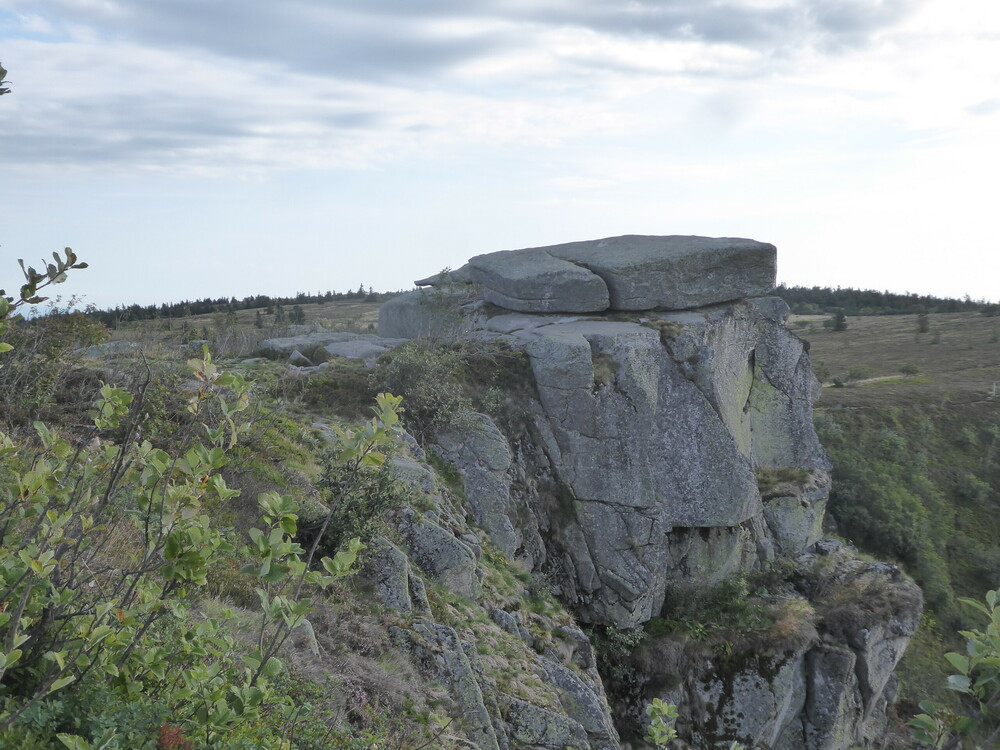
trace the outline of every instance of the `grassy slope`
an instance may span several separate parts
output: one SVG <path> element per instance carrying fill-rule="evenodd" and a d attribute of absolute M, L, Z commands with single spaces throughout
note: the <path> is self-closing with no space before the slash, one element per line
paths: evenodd
<path fill-rule="evenodd" d="M 899 561 L 924 587 L 929 607 L 924 623 L 901 668 L 904 705 L 939 692 L 948 668 L 940 657 L 942 650 L 957 646 L 954 629 L 969 622 L 969 615 L 956 601 L 956 596 L 981 597 L 985 590 L 1000 587 L 1000 522 L 995 511 L 1000 500 L 1000 399 L 990 398 L 994 382 L 1000 381 L 1000 344 L 997 340 L 998 319 L 972 312 L 930 315 L 928 333 L 918 333 L 917 316 L 851 317 L 848 330 L 838 333 L 821 327 L 824 316 L 793 316 L 791 327 L 810 341 L 813 365 L 820 374 L 827 368 L 832 379 L 860 369 L 865 379 L 847 387 L 825 386 L 816 407 L 817 429 L 834 461 L 834 489 L 830 509 L 841 533 L 874 554 Z M 917 366 L 919 373 L 906 377 L 899 370 L 906 362 Z"/>

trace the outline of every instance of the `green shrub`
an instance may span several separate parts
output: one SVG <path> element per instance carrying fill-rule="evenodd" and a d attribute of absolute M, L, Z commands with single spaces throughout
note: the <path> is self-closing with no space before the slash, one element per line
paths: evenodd
<path fill-rule="evenodd" d="M 371 377 L 371 384 L 378 389 L 406 394 L 406 406 L 403 417 L 407 427 L 422 443 L 444 428 L 462 428 L 467 425 L 465 414 L 474 410 L 488 413 L 516 433 L 526 418 L 525 396 L 534 396 L 535 392 L 529 364 L 525 353 L 513 350 L 506 342 L 488 341 L 453 341 L 415 340 L 398 347 L 380 359 Z"/>
<path fill-rule="evenodd" d="M 612 626 L 605 627 L 596 627 L 588 633 L 595 651 L 598 669 L 604 678 L 620 684 L 630 684 L 635 682 L 638 674 L 629 657 L 648 635 L 642 628 L 620 628 Z"/>
<path fill-rule="evenodd" d="M 202 358 L 190 361 L 197 387 L 187 391 L 187 407 L 206 442 L 194 440 L 172 455 L 141 438 L 144 399 L 105 384 L 92 414 L 95 429 L 81 442 L 36 421 L 34 440 L 17 441 L 0 432 L 0 468 L 7 481 L 0 489 L 0 649 L 0 731 L 21 734 L 25 743 L 55 738 L 67 748 L 146 748 L 167 716 L 202 747 L 261 747 L 261 742 L 232 740 L 232 730 L 262 720 L 267 706 L 275 714 L 265 746 L 281 745 L 281 718 L 295 708 L 271 692 L 268 681 L 283 670 L 276 653 L 313 610 L 308 591 L 327 586 L 350 571 L 361 542 L 354 538 L 333 558 L 319 560 L 323 572 L 310 569 L 330 517 L 326 518 L 308 552 L 294 541 L 297 504 L 290 498 L 267 492 L 259 498 L 263 528 L 250 529 L 249 563 L 240 572 L 252 578 L 261 609 L 255 650 L 249 651 L 225 631 L 221 621 L 199 617 L 191 607 L 190 592 L 207 585 L 209 571 L 234 550 L 231 542 L 213 522 L 213 510 L 239 494 L 227 486 L 219 470 L 250 425 L 240 416 L 250 408 L 249 385 L 241 377 L 219 371 L 206 350 Z M 398 398 L 379 395 L 374 420 L 356 432 L 342 432 L 336 460 L 355 469 L 378 466 L 386 459 L 377 449 L 395 427 Z M 0 355 L 14 349 L 8 338 L 11 300 L 0 295 Z M 41 278 L 30 269 L 21 293 L 22 303 L 30 303 Z M 76 259 L 68 254 L 66 263 L 49 267 L 52 282 Z M 189 746 L 181 733 L 171 739 L 177 748 Z"/>
<path fill-rule="evenodd" d="M 376 535 L 385 512 L 402 507 L 407 503 L 409 489 L 399 481 L 391 465 L 386 463 L 379 467 L 362 467 L 357 470 L 337 460 L 334 452 L 325 456 L 323 470 L 318 483 L 323 490 L 326 504 L 316 503 L 303 513 L 299 525 L 299 538 L 305 543 L 311 543 L 329 512 L 331 519 L 318 551 L 323 554 L 333 554 L 349 539 L 357 537 L 367 541 Z"/>
<path fill-rule="evenodd" d="M 81 360 L 74 352 L 75 348 L 101 342 L 107 338 L 107 332 L 100 323 L 81 312 L 53 306 L 47 314 L 11 327 L 4 337 L 4 341 L 14 349 L 3 357 L 3 365 L 0 369 L 0 402 L 4 403 L 3 418 L 8 427 L 28 425 L 51 409 L 60 400 L 60 407 L 65 409 L 65 401 L 79 396 L 72 392 L 71 381 L 74 370 Z"/>
<path fill-rule="evenodd" d="M 406 404 L 402 419 L 408 430 L 423 441 L 442 429 L 461 423 L 462 415 L 472 410 L 472 402 L 462 385 L 464 364 L 462 348 L 458 345 L 441 343 L 428 340 L 414 340 L 400 346 L 380 359 L 372 375 L 372 381 L 380 389 L 406 394 Z"/>
<path fill-rule="evenodd" d="M 670 632 L 683 634 L 695 641 L 712 641 L 727 637 L 734 632 L 745 637 L 770 626 L 771 621 L 764 606 L 751 590 L 749 578 L 745 575 L 736 575 L 724 580 L 710 591 L 687 589 L 668 590 L 658 623 L 653 627 L 659 632 Z"/>
<path fill-rule="evenodd" d="M 357 419 L 365 415 L 378 389 L 372 386 L 368 371 L 360 364 L 334 357 L 325 368 L 306 377 L 284 378 L 275 386 L 281 397 L 292 400 L 299 400 L 309 407 L 335 413 L 349 419 Z M 403 392 L 386 386 L 381 389 L 395 392 Z"/>

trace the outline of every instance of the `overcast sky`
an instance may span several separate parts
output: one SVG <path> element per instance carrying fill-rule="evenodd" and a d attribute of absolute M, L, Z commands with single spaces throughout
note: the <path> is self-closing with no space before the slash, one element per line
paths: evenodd
<path fill-rule="evenodd" d="M 0 286 L 14 286 L 19 256 L 31 262 L 69 244 L 92 266 L 63 287 L 98 305 L 350 288 L 395 289 L 484 252 L 627 234 L 689 234 L 748 237 L 778 245 L 779 279 L 791 284 L 849 286 L 1000 300 L 1000 247 L 997 240 L 1000 161 L 1000 1 L 981 0 L 308 0 L 0 0 L 0 55 L 13 93 L 0 98 Z"/>

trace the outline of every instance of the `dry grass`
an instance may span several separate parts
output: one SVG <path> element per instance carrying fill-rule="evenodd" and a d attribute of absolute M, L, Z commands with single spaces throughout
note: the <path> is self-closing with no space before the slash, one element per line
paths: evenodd
<path fill-rule="evenodd" d="M 853 406 L 899 406 L 916 403 L 983 404 L 995 381 L 1000 384 L 1000 340 L 1000 318 L 970 312 L 931 314 L 929 318 L 930 332 L 917 334 L 917 315 L 849 317 L 849 329 L 839 333 L 821 327 L 826 316 L 792 316 L 789 326 L 811 343 L 810 357 L 818 370 L 824 365 L 834 377 L 843 376 L 853 369 L 866 367 L 870 372 L 863 382 L 844 388 L 826 386 L 818 406 L 822 407 Z M 904 376 L 900 369 L 907 364 L 915 365 L 919 370 L 917 375 Z M 813 324 L 813 329 L 796 327 L 798 320 Z"/>
<path fill-rule="evenodd" d="M 290 335 L 288 325 L 273 326 L 273 315 L 267 315 L 261 310 L 264 328 L 256 328 L 255 323 L 258 309 L 249 309 L 230 314 L 217 312 L 184 318 L 153 320 L 122 323 L 112 334 L 112 340 L 135 342 L 149 355 L 170 358 L 186 340 L 205 338 L 206 331 L 211 342 L 210 348 L 217 357 L 246 357 L 255 353 L 264 339 Z M 377 325 L 380 303 L 351 300 L 337 300 L 323 303 L 302 304 L 306 325 L 314 325 L 331 330 L 364 333 L 374 332 Z M 284 306 L 286 320 L 293 306 Z"/>

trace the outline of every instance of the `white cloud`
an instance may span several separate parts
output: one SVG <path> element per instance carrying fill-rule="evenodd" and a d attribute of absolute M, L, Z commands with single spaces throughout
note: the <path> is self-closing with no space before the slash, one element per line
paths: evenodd
<path fill-rule="evenodd" d="M 474 252 L 626 232 L 738 234 L 785 241 L 783 266 L 802 281 L 822 269 L 829 284 L 842 271 L 876 272 L 883 250 L 904 235 L 907 247 L 940 246 L 950 231 L 965 238 L 951 258 L 980 264 L 971 239 L 986 229 L 990 187 L 978 177 L 1000 167 L 992 131 L 1000 81 L 1000 5 L 973 0 L 850 0 L 679 0 L 669 3 L 640 0 L 617 5 L 591 0 L 492 0 L 471 4 L 458 0 L 262 3 L 111 0 L 0 0 L 0 34 L 15 93 L 0 101 L 1 171 L 54 193 L 67 174 L 95 195 L 122 181 L 155 179 L 221 191 L 279 184 L 292 171 L 313 186 L 315 220 L 279 192 L 246 211 L 288 217 L 281 230 L 308 242 L 304 227 L 328 233 L 323 215 L 337 216 L 336 232 L 371 252 L 413 241 L 455 255 L 429 263 L 457 265 Z M 205 252 L 228 241 L 207 213 L 198 228 L 216 244 L 171 227 L 160 234 Z M 255 224 L 248 243 L 281 243 Z M 189 198 L 168 190 L 175 212 L 191 211 Z M 411 257 L 414 278 L 427 270 Z M 159 197 L 159 181 L 142 187 Z"/>

